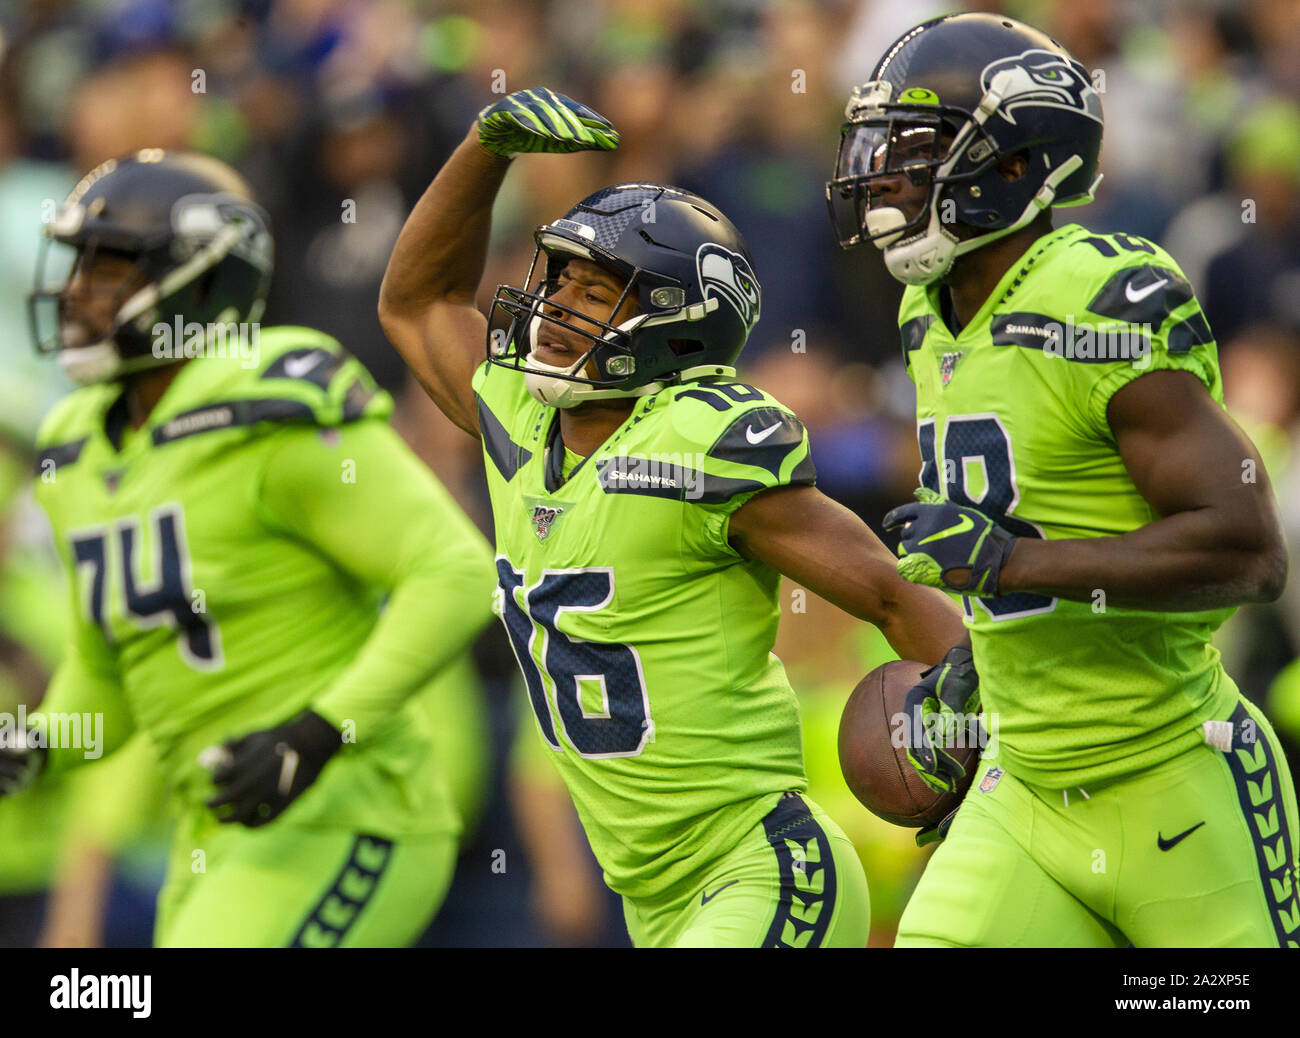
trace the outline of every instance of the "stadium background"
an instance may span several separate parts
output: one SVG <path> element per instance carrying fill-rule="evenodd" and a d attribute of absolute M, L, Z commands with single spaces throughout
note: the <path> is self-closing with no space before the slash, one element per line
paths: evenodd
<path fill-rule="evenodd" d="M 623 133 L 614 155 L 533 156 L 516 163 L 499 201 L 485 289 L 524 277 L 533 229 L 600 185 L 633 179 L 677 183 L 715 201 L 745 233 L 764 292 L 763 318 L 742 359 L 742 377 L 770 390 L 807 421 L 822 488 L 874 524 L 916 484 L 911 387 L 901 365 L 894 314 L 899 292 L 873 250 L 839 253 L 822 202 L 845 97 L 894 38 L 923 18 L 964 7 L 932 0 L 474 0 L 470 3 L 404 0 L 4 0 L 0 14 L 0 709 L 37 701 L 59 651 L 64 595 L 44 524 L 27 491 L 31 439 L 43 411 L 69 388 L 52 365 L 31 354 L 25 309 L 41 227 L 84 169 L 138 147 L 197 148 L 231 162 L 248 176 L 274 220 L 278 270 L 264 324 L 309 323 L 338 337 L 398 399 L 398 427 L 481 526 L 488 522 L 480 450 L 415 391 L 374 316 L 381 275 L 406 212 L 480 109 L 503 92 L 541 83 L 594 105 Z M 965 6 L 1004 11 L 1049 31 L 1092 71 L 1105 105 L 1104 181 L 1096 204 L 1061 215 L 1094 229 L 1146 235 L 1169 248 L 1196 287 L 1219 342 L 1229 407 L 1262 448 L 1292 542 L 1300 532 L 1300 128 L 1300 0 L 1029 0 Z M 457 727 L 456 786 L 473 824 L 449 899 L 424 942 L 433 945 L 627 944 L 617 900 L 604 889 L 564 792 L 521 713 L 512 657 L 495 627 L 475 650 L 481 679 L 448 716 Z M 141 746 L 62 785 L 0 803 L 0 942 L 147 944 L 167 832 L 161 793 Z M 785 588 L 779 652 L 802 699 L 811 790 L 858 844 L 873 891 L 873 943 L 887 944 L 924 859 L 907 832 L 879 823 L 854 803 L 839 777 L 834 734 L 845 694 L 889 649 L 873 631 L 793 587 Z M 1266 705 L 1298 766 L 1300 761 L 1300 576 L 1279 604 L 1242 609 L 1219 637 L 1230 670 L 1248 696 Z"/>

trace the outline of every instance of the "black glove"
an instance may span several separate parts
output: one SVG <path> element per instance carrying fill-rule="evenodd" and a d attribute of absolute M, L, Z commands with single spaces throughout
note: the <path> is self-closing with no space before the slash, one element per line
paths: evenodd
<path fill-rule="evenodd" d="M 956 734 L 957 726 L 968 726 L 980 709 L 978 682 L 970 647 L 962 645 L 951 648 L 941 663 L 922 672 L 920 682 L 908 691 L 905 701 L 906 715 L 913 728 L 907 756 L 920 777 L 935 793 L 953 792 L 965 775 L 964 768 L 942 747 L 931 742 L 931 726 L 938 728 L 942 741 Z"/>
<path fill-rule="evenodd" d="M 900 528 L 898 572 L 907 580 L 949 591 L 963 592 L 982 597 L 998 597 L 1000 571 L 1008 560 L 1018 538 L 976 509 L 949 502 L 933 491 L 923 488 L 916 491 L 920 503 L 899 506 L 884 516 L 883 527 L 889 531 Z M 948 580 L 945 574 L 962 569 L 970 570 L 966 582 L 959 584 Z"/>
<path fill-rule="evenodd" d="M 930 844 L 942 842 L 946 837 L 956 815 L 958 808 L 954 808 L 936 825 L 919 830 L 916 835 L 915 840 L 918 847 L 924 847 Z"/>
<path fill-rule="evenodd" d="M 327 762 L 342 746 L 341 733 L 317 713 L 308 710 L 292 721 L 227 742 L 221 750 L 205 751 L 200 760 L 214 760 L 213 780 L 221 792 L 207 802 L 222 823 L 239 822 L 250 827 L 258 827 L 275 819 L 315 780 Z"/>
<path fill-rule="evenodd" d="M 32 784 L 43 770 L 49 753 L 45 747 L 31 745 L 29 732 L 7 736 L 6 739 L 15 739 L 20 744 L 12 746 L 0 740 L 0 797 L 20 792 Z"/>

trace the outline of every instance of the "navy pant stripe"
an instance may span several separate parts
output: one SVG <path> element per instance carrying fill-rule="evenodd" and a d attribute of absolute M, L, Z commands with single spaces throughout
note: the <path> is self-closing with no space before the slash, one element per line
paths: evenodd
<path fill-rule="evenodd" d="M 780 895 L 774 918 L 763 943 L 764 947 L 819 947 L 824 939 L 835 910 L 837 878 L 831 845 L 822 827 L 816 822 L 807 805 L 798 794 L 787 793 L 776 807 L 763 819 L 766 835 L 779 864 L 780 876 Z"/>

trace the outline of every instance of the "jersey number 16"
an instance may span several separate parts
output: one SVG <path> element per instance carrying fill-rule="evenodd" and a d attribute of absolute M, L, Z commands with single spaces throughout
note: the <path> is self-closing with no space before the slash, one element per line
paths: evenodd
<path fill-rule="evenodd" d="M 591 642 L 569 636 L 556 626 L 563 611 L 597 611 L 613 600 L 614 576 L 611 567 L 544 571 L 540 580 L 523 592 L 524 608 L 515 596 L 525 579 L 504 557 L 496 559 L 503 620 L 526 682 L 529 698 L 543 737 L 555 752 L 562 749 L 553 721 L 545 680 L 532 652 L 538 638 L 542 639 L 541 657 L 565 736 L 583 758 L 639 756 L 653 733 L 642 665 L 635 648 L 621 643 Z M 603 704 L 596 712 L 587 710 L 581 697 L 584 684 L 598 688 Z"/>

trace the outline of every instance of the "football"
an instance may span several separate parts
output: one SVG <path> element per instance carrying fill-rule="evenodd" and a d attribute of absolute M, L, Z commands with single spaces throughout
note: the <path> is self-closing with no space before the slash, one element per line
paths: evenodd
<path fill-rule="evenodd" d="M 980 750 L 974 739 L 966 739 L 973 745 L 948 749 L 967 772 L 960 789 L 952 793 L 936 794 L 921 779 L 907 757 L 907 736 L 912 720 L 906 717 L 905 700 L 908 690 L 918 682 L 927 665 L 914 661 L 899 659 L 876 668 L 859 682 L 846 703 L 839 728 L 838 747 L 841 769 L 849 789 L 866 808 L 879 817 L 899 826 L 921 828 L 936 824 L 959 804 L 973 778 Z"/>

